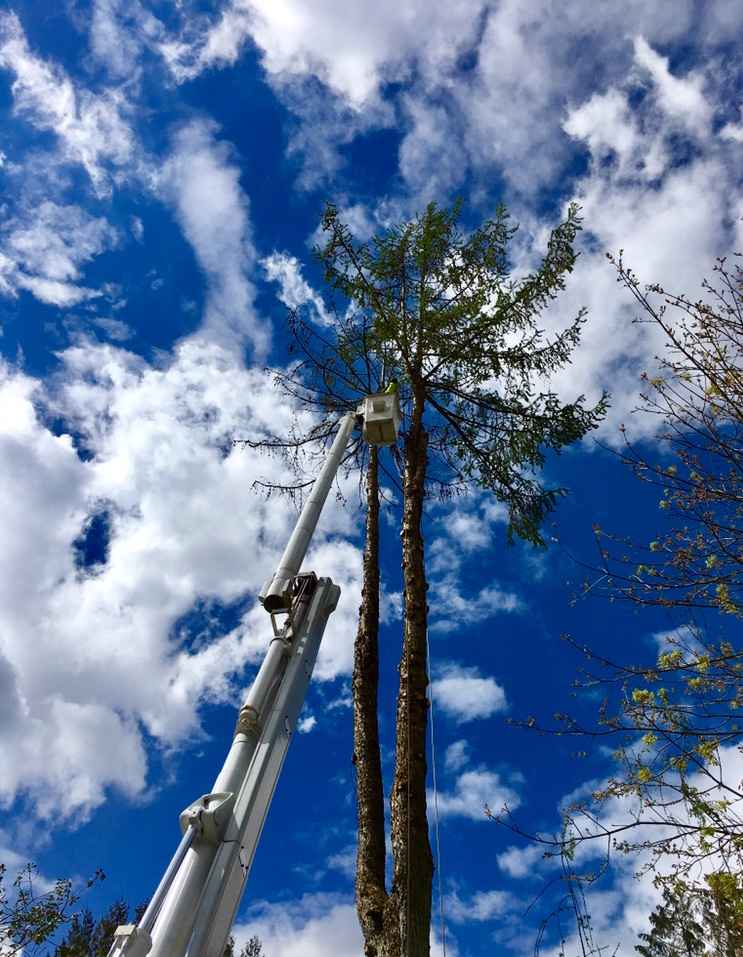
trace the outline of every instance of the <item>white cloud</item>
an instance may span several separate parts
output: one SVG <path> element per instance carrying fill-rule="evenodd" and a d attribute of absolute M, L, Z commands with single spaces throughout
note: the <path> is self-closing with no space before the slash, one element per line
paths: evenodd
<path fill-rule="evenodd" d="M 363 942 L 353 902 L 343 895 L 319 893 L 305 895 L 298 900 L 278 903 L 264 901 L 253 904 L 243 918 L 238 921 L 233 930 L 237 953 L 251 936 L 257 935 L 263 944 L 264 952 L 272 957 L 356 957 L 363 952 Z M 442 946 L 431 929 L 431 957 L 442 957 Z M 452 957 L 458 957 L 456 941 L 447 934 L 447 953 Z"/>
<path fill-rule="evenodd" d="M 432 693 L 436 707 L 444 711 L 460 723 L 489 717 L 495 713 L 506 709 L 507 705 L 504 689 L 492 677 L 483 677 L 477 668 L 460 666 L 452 663 L 440 669 L 439 676 L 432 683 Z"/>
<path fill-rule="evenodd" d="M 711 272 L 715 256 L 729 253 L 734 239 L 728 224 L 733 200 L 739 193 L 740 180 L 727 142 L 708 135 L 702 150 L 679 163 L 676 154 L 677 117 L 667 95 L 648 96 L 631 110 L 629 104 L 631 81 L 596 94 L 568 112 L 563 128 L 587 146 L 591 160 L 587 175 L 578 181 L 574 196 L 581 204 L 588 235 L 579 243 L 582 253 L 567 287 L 548 316 L 548 328 L 555 330 L 586 305 L 589 317 L 572 364 L 553 378 L 552 384 L 565 399 L 583 393 L 593 402 L 603 387 L 612 394 L 611 412 L 599 432 L 610 441 L 619 442 L 618 426 L 624 422 L 633 438 L 649 434 L 657 427 L 653 417 L 632 415 L 639 401 L 641 372 L 651 372 L 664 348 L 662 335 L 654 324 L 632 322 L 640 311 L 629 293 L 616 284 L 616 273 L 603 254 L 624 249 L 624 262 L 636 271 L 641 283 L 658 282 L 671 291 L 684 292 L 694 300 L 702 294 L 701 280 Z M 705 129 L 698 107 L 694 129 L 701 135 Z M 679 79 L 696 89 L 696 79 Z M 657 79 L 661 65 L 654 61 Z"/>
<path fill-rule="evenodd" d="M 730 140 L 739 143 L 743 143 L 743 107 L 739 107 L 739 113 L 742 117 L 741 121 L 737 123 L 729 122 L 720 130 L 720 136 L 724 139 Z"/>
<path fill-rule="evenodd" d="M 251 340 L 258 357 L 262 357 L 268 349 L 269 339 L 268 330 L 256 315 L 254 307 L 254 289 L 250 277 L 256 263 L 248 212 L 248 200 L 240 185 L 240 171 L 228 143 L 217 140 L 215 124 L 204 120 L 194 120 L 176 132 L 173 149 L 159 178 L 160 192 L 174 205 L 179 222 L 207 279 L 208 287 L 202 331 L 223 345 L 236 346 L 246 337 Z"/>
<path fill-rule="evenodd" d="M 523 604 L 517 595 L 502 588 L 495 583 L 487 585 L 471 597 L 462 593 L 463 583 L 466 577 L 462 571 L 463 562 L 470 556 L 491 546 L 494 539 L 494 525 L 503 525 L 507 519 L 507 512 L 504 506 L 486 494 L 473 493 L 452 508 L 446 508 L 437 516 L 435 527 L 443 533 L 436 535 L 426 549 L 426 566 L 430 581 L 429 603 L 430 613 L 430 632 L 435 633 L 447 633 L 459 631 L 467 621 L 484 621 L 501 612 L 514 612 L 522 610 Z"/>
<path fill-rule="evenodd" d="M 130 227 L 132 234 L 137 241 L 138 242 L 142 242 L 144 235 L 144 226 L 140 217 L 132 216 L 130 219 Z"/>
<path fill-rule="evenodd" d="M 314 319 L 322 324 L 326 324 L 332 322 L 322 298 L 307 282 L 302 275 L 300 263 L 296 258 L 285 253 L 275 251 L 261 260 L 261 264 L 269 281 L 277 283 L 279 287 L 278 298 L 289 310 L 295 310 L 305 306 L 309 306 Z"/>
<path fill-rule="evenodd" d="M 661 109 L 669 116 L 679 120 L 691 130 L 699 135 L 704 135 L 708 130 L 712 112 L 710 105 L 705 98 L 703 90 L 704 80 L 700 74 L 691 73 L 682 79 L 675 76 L 670 72 L 668 58 L 657 53 L 641 35 L 634 39 L 634 58 L 638 67 L 648 72 L 652 78 L 655 92 Z"/>
<path fill-rule="evenodd" d="M 467 553 L 486 547 L 492 540 L 490 533 L 489 523 L 482 520 L 480 516 L 472 513 L 465 512 L 459 509 L 455 509 L 444 518 L 447 533 L 454 541 L 458 549 Z"/>
<path fill-rule="evenodd" d="M 630 76 L 652 84 L 651 97 L 680 125 L 701 134 L 707 130 L 712 109 L 702 72 L 676 77 L 655 48 L 692 38 L 704 56 L 743 26 L 743 15 L 721 0 L 697 9 L 691 0 L 678 0 L 672 17 L 640 0 L 630 0 L 621 8 L 577 0 L 556 19 L 547 0 L 504 0 L 496 6 L 473 0 L 431 8 L 420 0 L 401 6 L 388 0 L 371 7 L 359 0 L 339 6 L 336 0 L 231 0 L 213 22 L 185 3 L 182 35 L 161 43 L 161 49 L 177 81 L 191 78 L 207 68 L 234 64 L 248 39 L 257 46 L 270 84 L 299 122 L 290 137 L 290 150 L 313 156 L 301 177 L 306 185 L 319 184 L 326 170 L 337 171 L 343 163 L 337 148 L 371 128 L 391 125 L 393 107 L 403 119 L 399 167 L 409 192 L 414 199 L 447 197 L 472 171 L 486 190 L 495 172 L 518 194 L 531 198 L 565 172 L 576 152 L 561 130 L 566 104 L 575 103 L 589 89 L 600 89 Z M 472 57 L 470 68 L 461 70 L 462 56 Z"/>
<path fill-rule="evenodd" d="M 427 77 L 451 66 L 461 51 L 467 49 L 474 41 L 483 4 L 480 0 L 431 7 L 420 0 L 404 5 L 385 0 L 372 7 L 360 0 L 355 0 L 340 7 L 332 0 L 281 0 L 231 0 L 215 24 L 189 24 L 185 37 L 165 44 L 162 51 L 177 79 L 186 79 L 211 66 L 226 66 L 235 63 L 247 38 L 252 39 L 261 52 L 263 65 L 271 78 L 318 76 L 333 92 L 344 97 L 356 110 L 377 98 L 381 84 L 409 77 L 414 63 Z"/>
<path fill-rule="evenodd" d="M 290 530 L 294 512 L 284 500 L 251 493 L 252 480 L 270 474 L 276 463 L 259 453 L 229 448 L 232 437 L 287 430 L 293 413 L 275 394 L 269 374 L 243 368 L 235 357 L 207 339 L 182 341 L 171 359 L 156 368 L 120 348 L 82 343 L 61 354 L 62 368 L 52 394 L 30 378 L 4 367 L 0 381 L 0 506 L 6 517 L 0 563 L 0 632 L 2 636 L 4 703 L 0 732 L 13 768 L 0 781 L 0 800 L 9 802 L 18 791 L 27 793 L 41 816 L 86 815 L 102 801 L 109 785 L 133 796 L 145 786 L 146 762 L 141 728 L 174 748 L 199 731 L 198 706 L 206 700 L 237 702 L 244 668 L 260 660 L 271 635 L 267 615 L 254 606 L 232 633 L 220 636 L 218 621 L 205 625 L 208 641 L 189 646 L 187 635 L 173 627 L 200 600 L 218 606 L 256 592 L 276 562 Z M 340 583 L 344 591 L 338 608 L 330 620 L 315 676 L 321 681 L 350 673 L 361 567 L 359 549 L 337 538 L 355 529 L 355 515 L 330 498 L 308 566 Z M 103 509 L 109 514 L 110 540 L 105 562 L 92 570 L 76 568 L 74 544 L 90 515 Z M 69 436 L 53 436 L 43 417 L 47 410 L 69 423 L 87 452 L 82 459 Z M 56 741 L 52 756 L 45 744 Z"/>
<path fill-rule="evenodd" d="M 574 155 L 559 129 L 566 103 L 576 100 L 586 89 L 601 87 L 612 77 L 625 77 L 632 62 L 632 36 L 627 29 L 642 33 L 652 44 L 686 37 L 692 13 L 690 0 L 680 0 L 671 19 L 651 5 L 632 0 L 621 8 L 580 0 L 569 5 L 555 18 L 547 0 L 524 4 L 516 0 L 505 0 L 489 11 L 478 43 L 476 66 L 465 75 L 439 71 L 440 81 L 433 97 L 430 83 L 417 85 L 406 97 L 411 121 L 401 152 L 401 168 L 413 189 L 431 180 L 430 173 L 445 171 L 468 168 L 486 181 L 496 170 L 515 192 L 531 197 L 554 181 Z"/>
<path fill-rule="evenodd" d="M 563 125 L 564 130 L 574 139 L 584 141 L 588 147 L 594 164 L 612 160 L 616 165 L 616 178 L 628 177 L 639 179 L 652 180 L 661 175 L 668 160 L 668 153 L 657 130 L 640 129 L 635 112 L 630 106 L 626 93 L 614 87 L 603 93 L 595 93 L 581 105 L 570 112 Z"/>
<path fill-rule="evenodd" d="M 470 49 L 478 33 L 485 4 L 482 0 L 432 6 L 420 0 L 402 5 L 386 0 L 371 7 L 362 0 L 355 0 L 340 7 L 335 0 L 281 0 L 231 0 L 214 23 L 186 7 L 182 35 L 160 43 L 161 51 L 177 82 L 190 79 L 209 67 L 224 67 L 235 63 L 248 39 L 256 45 L 271 87 L 298 121 L 290 135 L 288 153 L 303 159 L 298 183 L 311 189 L 325 182 L 344 165 L 338 148 L 370 129 L 394 125 L 395 113 L 381 95 L 386 84 L 418 78 L 435 86 L 450 71 L 460 54 Z M 421 121 L 429 131 L 436 126 L 421 115 Z M 462 164 L 454 159 L 449 165 L 453 171 Z M 412 114 L 417 108 L 412 102 L 408 110 Z M 410 156 L 409 167 L 414 166 L 415 156 Z"/>
<path fill-rule="evenodd" d="M 482 587 L 475 595 L 469 597 L 462 594 L 456 576 L 448 576 L 433 582 L 430 594 L 430 632 L 435 633 L 453 633 L 472 623 L 486 620 L 500 612 L 517 612 L 522 610 L 523 606 L 518 596 L 511 592 L 505 591 L 494 585 Z"/>
<path fill-rule="evenodd" d="M 300 733 L 308 733 L 314 729 L 317 724 L 317 720 L 315 716 L 311 714 L 305 716 L 300 718 L 297 724 L 297 731 Z"/>
<path fill-rule="evenodd" d="M 115 247 L 118 242 L 118 233 L 106 220 L 92 216 L 77 205 L 63 205 L 47 200 L 38 204 L 22 202 L 17 213 L 5 222 L 0 233 L 0 292 L 15 296 L 20 289 L 27 290 L 42 302 L 64 308 L 103 295 L 105 290 L 92 289 L 80 284 L 83 266 L 99 254 Z"/>
<path fill-rule="evenodd" d="M 102 330 L 112 341 L 121 343 L 126 341 L 133 337 L 134 332 L 130 326 L 121 320 L 108 317 L 91 317 L 91 322 L 93 326 Z"/>
<path fill-rule="evenodd" d="M 449 918 L 456 923 L 463 924 L 474 922 L 485 922 L 508 914 L 515 906 L 514 896 L 507 891 L 497 890 L 479 891 L 464 901 L 457 892 L 449 895 L 446 900 L 446 912 Z"/>
<path fill-rule="evenodd" d="M 403 100 L 409 129 L 402 142 L 399 153 L 399 168 L 408 188 L 414 194 L 419 205 L 449 195 L 463 183 L 467 173 L 467 165 L 461 153 L 451 148 L 453 142 L 461 143 L 463 134 L 461 120 L 443 105 L 427 101 L 422 96 L 410 95 Z"/>
<path fill-rule="evenodd" d="M 499 867 L 511 877 L 517 879 L 533 875 L 536 867 L 544 858 L 544 849 L 539 845 L 534 844 L 523 847 L 511 847 L 496 856 Z"/>
<path fill-rule="evenodd" d="M 342 850 L 330 856 L 326 861 L 326 866 L 328 869 L 338 871 L 349 880 L 353 881 L 355 877 L 356 867 L 356 855 L 357 851 L 355 845 L 349 845 Z"/>
<path fill-rule="evenodd" d="M 594 939 L 618 953 L 631 953 L 640 933 L 648 930 L 650 915 L 661 899 L 661 890 L 655 884 L 656 875 L 664 873 L 669 862 L 660 860 L 651 870 L 652 851 L 646 848 L 632 853 L 613 852 L 600 880 L 584 887 L 587 911 L 590 915 Z M 592 813 L 581 820 L 581 830 L 586 834 L 614 826 L 627 825 L 639 817 L 652 820 L 652 809 L 640 810 L 636 797 L 628 795 L 612 799 L 592 809 Z M 720 779 L 740 791 L 740 783 L 743 778 L 743 755 L 738 747 L 720 749 Z M 522 849 L 511 848 L 498 857 L 499 864 L 515 877 L 526 877 L 521 866 L 541 852 L 540 848 L 528 846 Z M 600 839 L 577 844 L 575 858 L 577 870 L 596 870 L 590 865 L 598 859 L 603 865 L 606 852 L 606 840 Z M 580 945 L 574 932 L 560 944 L 547 945 L 548 937 L 543 948 L 546 957 L 553 957 L 578 950 Z M 702 868 L 693 867 L 688 875 L 690 880 L 702 882 L 704 874 L 720 869 L 722 862 L 713 853 L 705 858 Z M 562 808 L 578 799 L 587 799 L 593 791 L 604 786 L 605 782 L 589 781 L 559 802 Z M 722 796 L 722 790 L 708 789 L 711 783 L 709 778 L 696 774 L 689 777 L 689 787 L 703 787 L 706 800 L 713 802 Z M 642 843 L 649 838 L 649 828 L 643 827 L 634 831 L 629 827 L 621 832 L 622 841 Z M 671 834 L 663 823 L 667 818 L 662 812 L 658 817 L 659 824 L 652 828 L 652 838 L 656 840 Z M 682 826 L 687 813 L 681 805 L 675 805 L 672 817 Z M 534 932 L 526 927 L 523 937 L 514 943 L 532 944 Z"/>
<path fill-rule="evenodd" d="M 442 533 L 433 538 L 426 550 L 427 571 L 434 577 L 440 576 L 447 578 L 455 574 L 466 557 L 492 545 L 496 533 L 493 526 L 506 524 L 508 516 L 505 506 L 486 493 L 472 492 L 452 507 L 444 508 L 437 513 L 435 527 Z"/>
<path fill-rule="evenodd" d="M 158 19 L 137 0 L 94 0 L 90 28 L 90 44 L 92 53 L 111 76 L 131 81 L 137 70 L 139 58 L 144 47 L 153 47 L 161 37 L 164 28 Z"/>
<path fill-rule="evenodd" d="M 495 815 L 506 805 L 512 810 L 520 805 L 520 798 L 517 792 L 503 780 L 499 774 L 483 769 L 475 769 L 461 773 L 458 777 L 452 792 L 438 792 L 438 810 L 441 817 L 462 817 L 477 821 L 486 821 L 485 807 L 489 807 Z M 428 802 L 433 804 L 433 795 L 429 793 Z"/>
<path fill-rule="evenodd" d="M 469 759 L 469 746 L 467 741 L 461 739 L 454 742 L 447 747 L 445 754 L 445 767 L 447 771 L 455 771 L 459 770 L 467 764 Z"/>
<path fill-rule="evenodd" d="M 304 895 L 299 901 L 283 903 L 262 902 L 253 905 L 245 918 L 235 925 L 234 932 L 237 952 L 251 936 L 256 935 L 261 939 L 265 952 L 273 957 L 357 957 L 363 948 L 359 926 L 354 905 L 345 896 L 326 894 Z"/>
<path fill-rule="evenodd" d="M 69 162 L 81 164 L 86 170 L 97 192 L 102 195 L 110 191 L 111 167 L 115 169 L 128 165 L 133 159 L 135 143 L 131 129 L 123 117 L 127 107 L 123 94 L 117 90 L 107 90 L 99 95 L 77 87 L 62 69 L 35 56 L 31 50 L 16 13 L 5 12 L 0 15 L 0 66 L 16 74 L 12 86 L 15 110 L 39 129 L 51 131 L 57 136 L 63 158 Z"/>
<path fill-rule="evenodd" d="M 99 291 L 85 287 L 39 277 L 28 276 L 19 272 L 14 276 L 16 288 L 26 290 L 42 303 L 63 308 L 67 308 L 102 295 Z"/>
<path fill-rule="evenodd" d="M 703 645 L 701 641 L 702 631 L 697 625 L 690 623 L 653 633 L 650 638 L 660 654 L 676 648 L 692 653 L 703 653 Z"/>

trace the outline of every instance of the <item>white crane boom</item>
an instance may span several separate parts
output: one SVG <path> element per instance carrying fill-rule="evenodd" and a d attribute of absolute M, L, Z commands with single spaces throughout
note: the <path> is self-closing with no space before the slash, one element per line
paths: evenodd
<path fill-rule="evenodd" d="M 331 450 L 304 506 L 273 577 L 265 585 L 259 598 L 271 616 L 273 635 L 265 657 L 240 710 L 232 746 L 211 791 L 190 804 L 180 815 L 182 839 L 139 923 L 118 927 L 108 957 L 222 957 L 243 892 L 261 831 L 308 686 L 329 615 L 337 605 L 341 589 L 328 578 L 298 573 L 354 427 L 365 422 L 365 414 L 375 418 L 374 434 L 363 434 L 370 444 L 390 444 L 395 441 L 400 419 L 397 394 L 368 396 L 357 411 L 341 419 Z M 280 628 L 275 617 L 278 612 L 286 615 Z"/>

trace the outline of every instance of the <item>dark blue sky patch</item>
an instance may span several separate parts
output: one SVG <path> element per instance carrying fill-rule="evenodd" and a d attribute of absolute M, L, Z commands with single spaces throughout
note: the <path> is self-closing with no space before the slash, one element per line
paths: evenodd
<path fill-rule="evenodd" d="M 83 575 L 99 573 L 107 562 L 112 529 L 112 515 L 106 508 L 102 508 L 88 517 L 85 522 L 80 534 L 73 543 L 75 566 Z"/>
<path fill-rule="evenodd" d="M 199 598 L 194 606 L 176 620 L 171 629 L 171 637 L 178 647 L 191 653 L 199 651 L 213 639 L 232 631 L 239 623 L 246 610 L 253 605 L 253 596 L 244 596 L 232 602 L 224 603 L 214 598 Z"/>

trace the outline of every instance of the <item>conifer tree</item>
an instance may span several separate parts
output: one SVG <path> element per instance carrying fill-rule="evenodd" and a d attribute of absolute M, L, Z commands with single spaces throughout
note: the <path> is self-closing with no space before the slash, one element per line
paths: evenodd
<path fill-rule="evenodd" d="M 418 218 L 377 235 L 370 243 L 358 244 L 331 204 L 322 221 L 329 240 L 319 252 L 329 287 L 344 298 L 351 313 L 366 319 L 366 347 L 398 381 L 404 416 L 402 550 L 404 613 L 399 693 L 397 700 L 395 766 L 390 804 L 393 868 L 391 889 L 385 883 L 383 827 L 372 823 L 383 799 L 375 768 L 365 793 L 358 792 L 359 805 L 368 801 L 367 823 L 375 832 L 358 845 L 356 898 L 368 957 L 425 957 L 429 952 L 432 870 L 426 806 L 427 626 L 426 582 L 422 520 L 427 488 L 448 495 L 475 486 L 491 491 L 509 510 L 509 533 L 537 545 L 544 544 L 539 528 L 563 489 L 543 485 L 538 476 L 548 450 L 555 452 L 584 436 L 604 415 L 605 399 L 589 409 L 581 396 L 566 404 L 549 388 L 549 377 L 569 361 L 585 318 L 582 311 L 566 329 L 549 339 L 537 320 L 563 287 L 576 259 L 573 243 L 580 224 L 577 207 L 570 207 L 566 220 L 552 232 L 544 258 L 536 272 L 516 281 L 509 277 L 508 246 L 514 232 L 504 209 L 469 235 L 459 229 L 460 206 L 447 211 L 431 204 Z M 358 777 L 364 772 L 361 755 L 356 754 Z"/>
<path fill-rule="evenodd" d="M 424 498 L 430 491 L 446 497 L 476 485 L 494 493 L 509 509 L 509 534 L 542 545 L 540 525 L 564 490 L 543 485 L 537 476 L 547 454 L 583 437 L 603 416 L 605 400 L 588 409 L 581 396 L 566 405 L 548 387 L 549 376 L 569 361 L 585 317 L 582 311 L 566 329 L 549 339 L 537 321 L 563 286 L 576 258 L 572 245 L 580 225 L 576 206 L 553 232 L 538 271 L 518 281 L 508 277 L 508 244 L 514 232 L 504 209 L 468 236 L 458 228 L 459 207 L 447 211 L 431 205 L 416 219 L 383 232 L 367 244 L 358 244 L 331 204 L 322 219 L 328 242 L 317 251 L 332 295 L 340 297 L 333 328 L 318 328 L 294 314 L 291 325 L 297 362 L 276 376 L 281 387 L 304 407 L 321 413 L 320 422 L 307 432 L 256 443 L 290 456 L 315 441 L 328 442 L 339 413 L 355 409 L 361 397 L 397 381 L 403 417 L 402 449 L 393 447 L 391 464 L 357 439 L 349 448 L 346 463 L 365 472 L 367 500 L 363 595 L 354 655 L 353 696 L 358 825 L 356 895 L 366 957 L 421 957 L 428 955 L 433 865 L 429 843 L 425 793 L 426 771 L 427 673 L 426 648 L 427 604 L 422 525 Z M 379 469 L 395 484 L 395 466 L 402 475 L 403 509 L 402 518 L 404 613 L 391 810 L 393 871 L 391 888 L 387 889 L 383 790 L 377 710 L 379 605 Z M 279 487 L 268 481 L 268 489 L 295 493 L 301 485 Z"/>
<path fill-rule="evenodd" d="M 649 931 L 639 934 L 640 942 L 634 949 L 643 957 L 705 957 L 710 954 L 716 957 L 738 957 L 743 950 L 743 894 L 738 876 L 727 871 L 707 875 L 704 885 L 691 886 L 678 881 L 664 885 L 662 901 L 651 914 Z"/>

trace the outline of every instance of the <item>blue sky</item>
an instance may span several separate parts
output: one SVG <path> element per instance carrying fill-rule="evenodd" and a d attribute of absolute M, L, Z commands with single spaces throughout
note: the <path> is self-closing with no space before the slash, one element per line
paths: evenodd
<path fill-rule="evenodd" d="M 0 832 L 0 856 L 10 864 L 33 858 L 48 877 L 106 869 L 108 880 L 90 899 L 96 907 L 121 895 L 133 903 L 149 896 L 177 842 L 177 812 L 210 787 L 231 737 L 236 708 L 268 640 L 267 620 L 254 601 L 291 528 L 291 508 L 252 491 L 253 480 L 277 475 L 274 461 L 230 447 L 231 438 L 289 429 L 295 413 L 264 370 L 287 363 L 286 306 L 323 321 L 322 278 L 310 255 L 324 200 L 333 199 L 360 240 L 435 201 L 465 200 L 465 224 L 476 225 L 503 199 L 521 226 L 512 255 L 517 274 L 532 266 L 568 200 L 580 201 L 585 221 L 579 265 L 545 322 L 556 330 L 585 305 L 590 316 L 576 361 L 552 383 L 565 399 L 611 391 L 612 409 L 598 436 L 611 447 L 624 421 L 634 438 L 652 441 L 653 424 L 635 413 L 640 376 L 662 347 L 652 328 L 631 323 L 634 312 L 603 254 L 620 249 L 641 278 L 694 296 L 717 256 L 743 249 L 741 8 L 731 0 L 606 4 L 466 0 L 450 5 L 352 0 L 180 0 L 75 0 L 48 6 L 27 0 L 0 9 L 0 189 L 0 497 L 3 519 L 0 582 L 0 798 L 7 809 Z M 554 872 L 529 848 L 485 819 L 482 805 L 509 802 L 527 828 L 555 829 L 563 797 L 608 773 L 611 764 L 600 750 L 574 761 L 571 742 L 541 739 L 507 727 L 504 718 L 594 708 L 596 702 L 569 697 L 577 660 L 559 639 L 562 632 L 636 658 L 654 658 L 658 636 L 685 620 L 571 597 L 580 573 L 569 555 L 592 558 L 592 522 L 649 540 L 659 525 L 657 501 L 591 440 L 547 464 L 548 475 L 571 489 L 554 516 L 547 552 L 507 546 L 502 511 L 484 496 L 426 507 L 442 863 L 449 954 L 504 955 L 529 949 L 550 897 L 524 912 Z M 308 566 L 340 583 L 344 594 L 327 633 L 299 734 L 293 742 L 240 912 L 238 935 L 261 934 L 269 957 L 359 954 L 352 895 L 354 820 L 349 676 L 360 585 L 361 511 L 352 478 L 345 503 L 330 502 Z M 633 862 L 619 862 L 590 900 L 601 941 L 628 952 L 655 899 L 652 886 L 632 879 Z M 382 529 L 386 619 L 382 635 L 381 720 L 387 788 L 390 783 L 400 590 L 398 512 L 390 506 Z"/>

